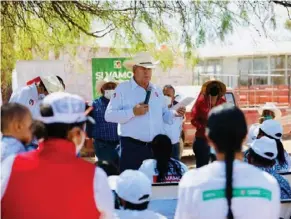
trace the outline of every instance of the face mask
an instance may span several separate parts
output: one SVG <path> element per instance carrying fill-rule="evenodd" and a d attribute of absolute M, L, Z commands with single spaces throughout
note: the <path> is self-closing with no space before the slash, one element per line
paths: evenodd
<path fill-rule="evenodd" d="M 38 99 L 39 100 L 43 100 L 45 97 L 45 95 L 43 94 L 39 94 Z"/>
<path fill-rule="evenodd" d="M 80 144 L 76 145 L 76 155 L 79 153 L 83 146 L 85 142 L 86 138 L 85 134 L 83 131 L 81 135 L 81 140 Z"/>
<path fill-rule="evenodd" d="M 215 86 L 215 87 L 210 88 L 210 95 L 213 96 L 217 96 L 219 92 L 219 88 Z"/>
<path fill-rule="evenodd" d="M 269 120 L 273 119 L 273 117 L 268 115 L 269 116 L 265 116 L 264 118 L 265 120 Z"/>
<path fill-rule="evenodd" d="M 114 90 L 105 90 L 104 95 L 104 97 L 110 100 L 113 94 L 114 94 Z"/>
<path fill-rule="evenodd" d="M 172 98 L 168 96 L 165 96 L 165 102 L 167 106 L 168 106 L 172 104 Z"/>

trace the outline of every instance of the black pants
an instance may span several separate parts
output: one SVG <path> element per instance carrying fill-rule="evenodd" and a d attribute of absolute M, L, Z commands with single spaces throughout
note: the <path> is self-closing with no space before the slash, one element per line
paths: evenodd
<path fill-rule="evenodd" d="M 152 158 L 152 156 L 151 145 L 137 141 L 127 137 L 121 137 L 120 143 L 121 147 L 120 168 L 120 172 L 122 172 L 125 170 L 129 169 L 138 170 L 144 160 Z"/>
<path fill-rule="evenodd" d="M 195 153 L 196 161 L 196 167 L 198 168 L 208 164 L 209 163 L 210 155 L 210 147 L 208 144 L 206 139 L 198 137 L 196 137 L 193 144 L 193 152 Z"/>

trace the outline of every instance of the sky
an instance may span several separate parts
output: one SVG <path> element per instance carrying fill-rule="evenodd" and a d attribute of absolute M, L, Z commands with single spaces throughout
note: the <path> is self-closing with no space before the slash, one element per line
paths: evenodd
<path fill-rule="evenodd" d="M 220 40 L 207 40 L 205 44 L 201 48 L 205 48 L 213 46 L 238 46 L 243 47 L 247 45 L 250 46 L 256 45 L 261 43 L 270 41 L 274 42 L 279 41 L 291 41 L 291 31 L 284 28 L 285 21 L 288 19 L 288 14 L 286 8 L 285 8 L 276 4 L 274 9 L 276 16 L 277 28 L 274 30 L 268 26 L 266 28 L 267 36 L 265 36 L 260 26 L 260 22 L 255 19 L 251 19 L 251 22 L 255 24 L 256 30 L 253 26 L 241 27 L 235 27 L 233 32 L 230 34 L 228 34 L 223 42 Z M 96 42 L 100 47 L 112 47 L 113 45 L 112 40 L 109 35 L 108 35 L 100 39 L 97 39 Z M 142 24 L 140 24 L 136 27 L 141 30 L 144 36 L 146 36 L 144 40 L 147 42 L 149 42 L 152 35 L 151 31 L 150 31 Z M 172 20 L 168 20 L 168 24 L 175 29 L 179 29 L 179 22 L 174 19 Z M 101 24 L 97 22 L 93 22 L 93 30 L 95 26 L 96 27 L 101 28 Z M 259 29 L 259 34 L 258 32 L 256 29 Z"/>

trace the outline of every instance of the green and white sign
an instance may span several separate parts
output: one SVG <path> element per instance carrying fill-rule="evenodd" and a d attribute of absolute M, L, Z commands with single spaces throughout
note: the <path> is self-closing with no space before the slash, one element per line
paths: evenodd
<path fill-rule="evenodd" d="M 117 81 L 125 81 L 130 79 L 133 75 L 134 74 L 123 66 L 123 62 L 128 58 L 93 58 L 92 61 L 92 75 L 93 95 L 94 99 L 101 95 L 96 91 L 96 83 L 101 80 L 102 80 L 107 77 L 111 77 Z"/>

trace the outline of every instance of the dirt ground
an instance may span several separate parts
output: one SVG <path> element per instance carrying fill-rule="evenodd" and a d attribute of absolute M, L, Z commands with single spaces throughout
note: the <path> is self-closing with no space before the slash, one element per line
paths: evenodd
<path fill-rule="evenodd" d="M 192 148 L 190 147 L 186 147 L 183 152 L 182 162 L 183 162 L 187 165 L 189 169 L 191 169 L 196 167 L 195 163 L 195 159 Z M 286 151 L 291 155 L 291 136 L 289 139 L 283 140 L 283 144 Z M 94 163 L 95 161 L 95 157 L 84 157 L 84 159 L 90 162 Z"/>
<path fill-rule="evenodd" d="M 188 147 L 184 149 L 182 161 L 187 165 L 189 169 L 195 168 L 196 164 L 195 166 L 195 159 L 192 148 L 190 147 Z M 285 140 L 283 140 L 283 144 L 286 151 L 291 155 L 291 137 Z"/>

